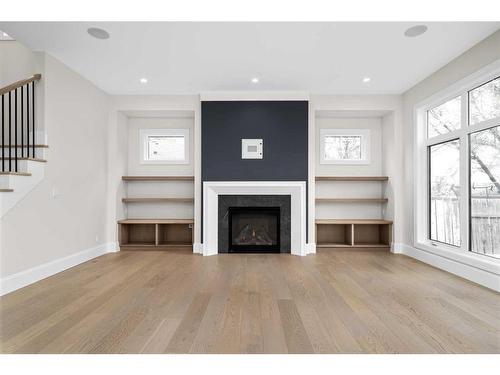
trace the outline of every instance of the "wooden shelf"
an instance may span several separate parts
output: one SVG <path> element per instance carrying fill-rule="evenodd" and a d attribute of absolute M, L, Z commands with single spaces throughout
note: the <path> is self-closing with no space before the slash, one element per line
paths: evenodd
<path fill-rule="evenodd" d="M 20 145 L 7 145 L 1 146 L 0 144 L 0 148 L 25 148 L 29 147 L 30 148 L 34 146 L 31 143 L 28 147 L 26 144 L 22 146 Z M 49 146 L 45 144 L 35 144 L 34 148 L 49 148 Z"/>
<path fill-rule="evenodd" d="M 190 203 L 194 202 L 194 198 L 176 198 L 170 197 L 172 198 L 162 197 L 135 197 L 131 198 L 122 198 L 122 202 L 127 203 L 166 203 L 170 202 L 185 203 Z"/>
<path fill-rule="evenodd" d="M 316 176 L 316 181 L 366 181 L 386 181 L 388 180 L 388 176 Z"/>
<path fill-rule="evenodd" d="M 379 219 L 316 219 L 315 222 L 317 224 L 392 224 L 393 222 L 389 220 Z"/>
<path fill-rule="evenodd" d="M 194 223 L 194 219 L 123 219 L 118 221 L 118 224 L 192 224 Z"/>
<path fill-rule="evenodd" d="M 385 198 L 316 198 L 316 202 L 321 203 L 374 203 L 387 203 L 389 199 Z"/>
<path fill-rule="evenodd" d="M 194 181 L 194 176 L 122 176 L 122 180 L 127 181 Z"/>
<path fill-rule="evenodd" d="M 0 192 L 11 192 L 15 191 L 13 189 L 5 188 L 0 188 Z"/>
<path fill-rule="evenodd" d="M 0 175 L 9 175 L 26 176 L 31 176 L 31 173 L 25 172 L 0 172 Z"/>

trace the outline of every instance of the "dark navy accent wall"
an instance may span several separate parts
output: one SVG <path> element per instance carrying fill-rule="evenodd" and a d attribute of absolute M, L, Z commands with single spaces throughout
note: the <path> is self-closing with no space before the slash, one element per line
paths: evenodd
<path fill-rule="evenodd" d="M 308 101 L 210 101 L 202 103 L 202 181 L 258 180 L 265 181 L 282 180 L 308 181 Z M 263 138 L 263 159 L 251 160 L 242 160 L 241 155 L 241 138 Z"/>

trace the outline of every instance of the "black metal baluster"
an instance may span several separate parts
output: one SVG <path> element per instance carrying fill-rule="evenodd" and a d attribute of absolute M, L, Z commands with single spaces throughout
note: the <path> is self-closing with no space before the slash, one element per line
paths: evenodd
<path fill-rule="evenodd" d="M 21 109 L 20 113 L 21 117 L 21 158 L 25 157 L 24 156 L 24 115 L 23 111 L 24 111 L 23 107 L 24 97 L 24 86 L 21 86 Z"/>
<path fill-rule="evenodd" d="M 1 98 L 1 110 L 2 108 L 1 115 L 1 121 L 2 141 L 2 172 L 6 171 L 5 170 L 4 162 L 5 160 L 4 154 L 5 154 L 4 150 L 5 148 L 5 144 L 4 139 L 5 141 L 4 134 L 4 96 L 2 93 Z"/>
<path fill-rule="evenodd" d="M 17 137 L 18 130 L 17 125 L 18 112 L 17 107 L 18 98 L 17 93 L 17 89 L 16 87 L 14 98 L 15 98 L 14 109 L 14 135 L 15 143 L 14 141 L 15 147 L 14 152 L 15 168 L 15 172 L 18 172 L 18 155 L 17 150 L 18 146 Z"/>
<path fill-rule="evenodd" d="M 33 139 L 33 158 L 35 158 L 35 86 L 34 88 L 35 83 L 33 80 L 32 85 L 32 112 L 33 110 L 32 119 Z"/>
<path fill-rule="evenodd" d="M 12 142 L 11 144 L 12 138 L 12 134 L 11 136 L 12 130 L 12 118 L 11 114 L 12 100 L 12 91 L 9 91 L 9 99 L 8 118 L 8 130 L 9 138 L 8 142 L 9 146 L 9 172 L 12 172 L 12 168 L 11 164 L 12 158 L 11 154 L 12 150 Z"/>
<path fill-rule="evenodd" d="M 29 126 L 29 122 L 30 117 L 29 114 L 29 84 L 27 84 L 26 87 L 26 103 L 27 101 L 26 108 L 27 128 L 27 133 L 26 131 L 27 137 L 27 156 L 29 159 L 30 147 Z"/>

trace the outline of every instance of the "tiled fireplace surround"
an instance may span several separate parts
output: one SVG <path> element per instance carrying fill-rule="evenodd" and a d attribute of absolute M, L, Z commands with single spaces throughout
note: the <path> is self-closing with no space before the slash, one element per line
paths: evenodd
<path fill-rule="evenodd" d="M 227 208 L 233 204 L 247 206 L 273 206 L 282 208 L 281 218 L 283 222 L 282 235 L 282 245 L 279 252 L 297 255 L 307 255 L 306 236 L 306 181 L 204 181 L 203 186 L 203 255 L 212 255 L 227 252 L 227 222 L 224 218 Z"/>

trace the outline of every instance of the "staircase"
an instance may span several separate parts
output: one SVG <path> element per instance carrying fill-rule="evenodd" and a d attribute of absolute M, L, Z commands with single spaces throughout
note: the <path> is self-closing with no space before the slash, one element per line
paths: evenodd
<path fill-rule="evenodd" d="M 35 85 L 41 78 L 40 73 L 29 78 L 19 81 L 0 89 L 1 100 L 0 105 L 0 123 L 1 127 L 0 140 L 0 217 L 5 214 L 43 179 L 46 160 L 47 145 L 44 132 L 37 130 L 36 105 L 37 100 L 36 95 Z"/>

